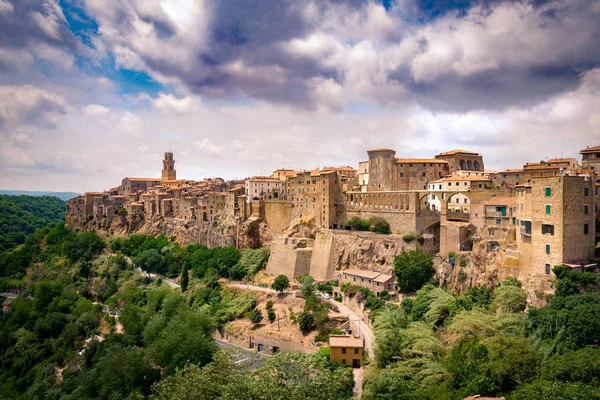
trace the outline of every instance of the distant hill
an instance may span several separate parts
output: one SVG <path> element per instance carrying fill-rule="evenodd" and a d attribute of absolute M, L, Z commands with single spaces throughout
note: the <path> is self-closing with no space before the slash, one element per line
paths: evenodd
<path fill-rule="evenodd" d="M 16 195 L 14 196 L 22 195 L 33 196 L 37 197 L 42 196 L 52 196 L 57 197 L 62 200 L 66 201 L 72 198 L 80 195 L 79 193 L 71 192 L 63 192 L 41 191 L 35 191 L 13 190 L 0 190 L 0 195 Z"/>
<path fill-rule="evenodd" d="M 37 229 L 42 227 L 55 225 L 59 222 L 64 220 L 66 206 L 65 201 L 53 196 L 31 196 L 21 195 L 17 196 L 7 195 L 0 195 L 0 252 L 9 249 L 25 242 L 27 236 L 31 234 Z"/>

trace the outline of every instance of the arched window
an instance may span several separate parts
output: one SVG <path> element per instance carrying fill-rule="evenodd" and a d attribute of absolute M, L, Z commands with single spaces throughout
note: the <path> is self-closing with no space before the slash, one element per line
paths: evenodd
<path fill-rule="evenodd" d="M 467 169 L 466 162 L 464 160 L 460 160 L 460 169 L 463 170 Z"/>
<path fill-rule="evenodd" d="M 471 160 L 468 160 L 467 165 L 467 169 L 469 170 L 473 170 L 473 164 Z"/>
<path fill-rule="evenodd" d="M 478 161 L 477 160 L 473 162 L 474 169 L 478 171 L 480 170 L 480 165 Z"/>

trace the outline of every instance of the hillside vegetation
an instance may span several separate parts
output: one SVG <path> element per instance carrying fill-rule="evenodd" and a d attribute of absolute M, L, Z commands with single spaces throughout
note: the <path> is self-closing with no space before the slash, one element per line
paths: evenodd
<path fill-rule="evenodd" d="M 509 400 L 561 399 L 566 400 L 592 399 L 600 397 L 600 298 L 598 290 L 599 278 L 597 274 L 571 272 L 568 267 L 560 266 L 553 269 L 557 277 L 556 295 L 551 297 L 547 306 L 540 308 L 530 308 L 526 314 L 526 295 L 519 282 L 513 278 L 508 278 L 496 289 L 473 288 L 458 298 L 442 288 L 427 285 L 418 290 L 415 300 L 405 299 L 400 307 L 389 309 L 375 319 L 375 365 L 371 367 L 364 381 L 364 399 L 462 399 L 475 395 L 498 397 L 504 396 Z"/>
<path fill-rule="evenodd" d="M 251 371 L 245 363 L 238 363 L 220 350 L 212 336 L 214 330 L 257 309 L 257 299 L 251 292 L 222 287 L 218 278 L 235 274 L 250 276 L 263 267 L 269 252 L 263 249 L 238 251 L 234 248 L 208 249 L 199 245 L 181 246 L 167 238 L 136 235 L 129 238 L 104 241 L 93 232 L 73 232 L 60 223 L 57 227 L 41 229 L 27 239 L 23 245 L 0 254 L 0 291 L 17 288 L 23 290 L 19 298 L 6 300 L 0 316 L 0 399 L 92 399 L 240 399 L 350 399 L 353 382 L 351 370 L 332 364 L 324 355 L 285 353 L 270 358 Z M 189 285 L 184 293 L 137 270 L 137 266 L 168 274 L 187 268 L 192 270 Z"/>
<path fill-rule="evenodd" d="M 0 195 L 0 252 L 24 243 L 27 237 L 40 227 L 52 226 L 64 219 L 66 205 L 64 201 L 56 197 L 45 196 L 37 197 L 22 195 L 18 196 L 6 195 Z"/>

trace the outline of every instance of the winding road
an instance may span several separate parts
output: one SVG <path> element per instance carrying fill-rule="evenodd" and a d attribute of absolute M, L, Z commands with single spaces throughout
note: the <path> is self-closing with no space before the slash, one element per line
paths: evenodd
<path fill-rule="evenodd" d="M 373 350 L 374 338 L 373 330 L 356 314 L 346 306 L 332 299 L 328 299 L 329 303 L 335 305 L 340 312 L 347 315 L 353 328 L 353 332 L 358 332 L 360 337 L 364 338 L 365 344 L 365 348 L 367 349 L 369 357 L 373 358 L 374 354 Z M 229 283 L 225 286 L 270 293 L 278 293 L 278 292 L 270 288 L 252 285 Z M 283 294 L 292 295 L 296 292 L 288 291 L 284 291 Z"/>

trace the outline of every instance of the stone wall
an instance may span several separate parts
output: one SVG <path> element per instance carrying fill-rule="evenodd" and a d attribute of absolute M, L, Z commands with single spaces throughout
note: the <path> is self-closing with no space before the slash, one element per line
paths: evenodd
<path fill-rule="evenodd" d="M 373 211 L 365 210 L 346 210 L 346 216 L 348 220 L 356 216 L 363 219 L 368 219 L 372 217 L 382 217 L 389 223 L 391 231 L 395 234 L 402 235 L 417 231 L 418 232 L 422 232 L 424 228 L 422 219 L 413 211 L 374 210 Z"/>
<path fill-rule="evenodd" d="M 334 278 L 333 247 L 334 235 L 330 232 L 324 231 L 316 234 L 314 244 L 314 248 L 310 265 L 310 274 L 315 280 L 327 281 Z"/>
<path fill-rule="evenodd" d="M 272 241 L 270 245 L 270 255 L 266 270 L 267 273 L 275 276 L 283 274 L 291 278 L 296 278 L 309 273 L 314 241 L 309 239 L 301 239 L 295 238 L 279 237 Z"/>
<path fill-rule="evenodd" d="M 288 226 L 292 218 L 292 209 L 293 205 L 287 201 L 268 200 L 260 202 L 263 203 L 260 208 L 261 216 L 271 231 L 279 234 L 283 232 Z"/>

